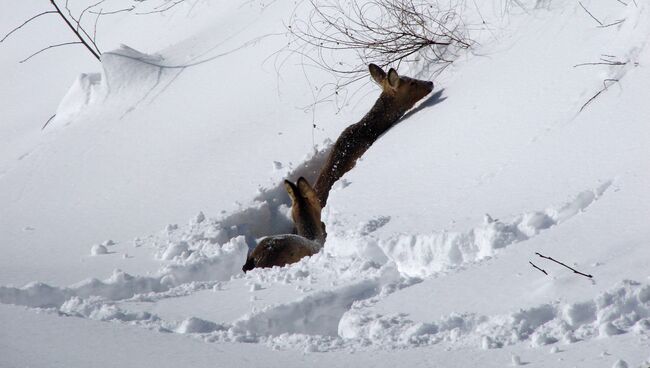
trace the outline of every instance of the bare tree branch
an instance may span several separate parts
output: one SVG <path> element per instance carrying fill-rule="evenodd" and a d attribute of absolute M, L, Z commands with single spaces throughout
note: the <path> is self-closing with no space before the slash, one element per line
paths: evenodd
<path fill-rule="evenodd" d="M 97 3 L 93 4 L 82 10 L 78 18 L 75 18 L 72 12 L 69 8 L 68 4 L 69 0 L 66 0 L 65 4 L 65 8 L 69 15 L 71 19 L 75 21 L 76 25 L 76 29 L 77 33 L 83 34 L 85 36 L 85 40 L 88 40 L 88 44 L 94 48 L 97 53 L 101 55 L 101 53 L 98 47 L 92 38 L 85 29 L 86 28 L 81 27 L 81 22 L 85 12 L 94 7 L 104 2 L 106 0 L 101 0 Z"/>
<path fill-rule="evenodd" d="M 124 12 L 128 12 L 132 11 L 136 8 L 134 4 L 129 8 L 125 8 L 112 11 L 105 12 L 104 13 L 102 8 L 99 12 L 91 10 L 89 10 L 88 13 L 93 14 L 100 16 L 107 15 L 111 15 L 120 13 Z"/>
<path fill-rule="evenodd" d="M 82 44 L 86 47 L 97 60 L 100 60 L 100 54 L 99 50 L 94 50 L 88 42 L 71 23 L 63 13 L 59 7 L 54 0 L 50 0 L 51 4 L 55 7 L 56 11 L 63 19 L 79 40 Z M 88 38 L 93 42 L 89 35 Z M 45 50 L 40 50 L 43 51 Z"/>
<path fill-rule="evenodd" d="M 134 14 L 139 15 L 145 15 L 159 13 L 163 13 L 175 7 L 179 4 L 184 2 L 186 0 L 175 0 L 177 1 L 172 1 L 172 3 L 171 4 L 167 4 L 167 3 L 159 5 L 155 7 L 156 10 L 145 12 L 137 12 Z"/>
<path fill-rule="evenodd" d="M 0 43 L 4 42 L 9 36 L 26 25 L 30 22 L 40 17 L 41 16 L 48 14 L 53 14 L 57 12 L 52 10 L 53 11 L 48 11 L 42 12 L 28 19 L 20 25 L 14 28 L 9 32 L 1 39 L 0 38 Z"/>
<path fill-rule="evenodd" d="M 33 57 L 45 51 L 50 49 L 59 47 L 64 46 L 76 44 L 80 44 L 83 42 L 77 41 L 71 41 L 73 42 L 68 42 L 57 44 L 47 46 L 32 54 L 24 59 L 20 60 L 19 63 L 23 63 L 29 60 Z"/>
<path fill-rule="evenodd" d="M 463 21 L 453 8 L 445 9 L 438 4 L 429 0 L 371 0 L 366 2 L 335 0 L 309 0 L 301 3 L 295 10 L 286 28 L 290 38 L 288 45 L 289 57 L 298 54 L 305 61 L 316 67 L 328 72 L 336 79 L 333 90 L 325 99 L 335 96 L 345 87 L 367 76 L 367 63 L 373 63 L 383 67 L 393 66 L 398 67 L 403 63 L 425 65 L 429 68 L 443 69 L 457 57 L 460 50 L 468 48 L 474 43 L 468 37 Z M 343 55 L 351 53 L 356 56 L 357 61 L 351 64 L 344 62 Z M 307 14 L 298 16 L 303 10 Z M 283 65 L 286 59 L 278 64 Z"/>

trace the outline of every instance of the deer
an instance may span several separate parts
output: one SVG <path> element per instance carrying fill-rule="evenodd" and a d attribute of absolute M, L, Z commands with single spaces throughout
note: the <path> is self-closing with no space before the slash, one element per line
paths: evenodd
<path fill-rule="evenodd" d="M 391 128 L 400 118 L 420 100 L 433 90 L 433 82 L 415 79 L 403 76 L 399 76 L 396 70 L 392 68 L 387 73 L 380 67 L 374 64 L 369 64 L 369 71 L 373 80 L 382 88 L 382 92 L 372 108 L 360 121 L 346 128 L 335 142 L 317 178 L 314 188 L 322 209 L 326 206 L 330 190 L 335 182 L 354 167 L 357 161 L 381 135 Z"/>
<path fill-rule="evenodd" d="M 242 270 L 246 272 L 255 268 L 269 268 L 275 266 L 283 266 L 297 262 L 303 258 L 318 253 L 322 248 L 326 238 L 325 224 L 321 220 L 321 206 L 315 191 L 304 177 L 300 177 L 295 184 L 288 180 L 283 181 L 292 203 L 291 216 L 295 226 L 295 234 L 274 235 L 262 239 L 248 256 Z"/>

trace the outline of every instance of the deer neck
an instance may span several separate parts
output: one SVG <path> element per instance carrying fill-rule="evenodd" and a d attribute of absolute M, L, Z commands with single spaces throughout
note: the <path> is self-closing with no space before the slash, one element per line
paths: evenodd
<path fill-rule="evenodd" d="M 305 238 L 313 241 L 321 245 L 325 242 L 326 237 L 326 233 L 324 229 L 324 224 L 320 220 L 316 221 L 307 221 L 296 225 L 297 234 Z"/>
<path fill-rule="evenodd" d="M 393 96 L 384 92 L 381 94 L 371 109 L 360 122 L 361 125 L 369 129 L 373 136 L 378 137 L 386 131 L 404 115 L 407 109 L 399 103 L 399 101 Z"/>

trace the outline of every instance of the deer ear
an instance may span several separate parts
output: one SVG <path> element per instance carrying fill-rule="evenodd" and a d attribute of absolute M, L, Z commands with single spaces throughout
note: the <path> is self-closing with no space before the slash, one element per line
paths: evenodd
<path fill-rule="evenodd" d="M 369 64 L 369 71 L 371 76 L 374 80 L 374 81 L 380 85 L 382 85 L 383 82 L 386 78 L 386 73 L 378 66 L 374 64 Z"/>
<path fill-rule="evenodd" d="M 395 69 L 391 68 L 388 73 L 387 79 L 388 81 L 389 86 L 395 89 L 399 86 L 400 80 L 400 78 L 398 74 Z"/>
<path fill-rule="evenodd" d="M 304 177 L 300 177 L 297 183 L 297 186 L 301 196 L 307 200 L 311 207 L 321 210 L 320 202 L 316 192 Z"/>
<path fill-rule="evenodd" d="M 288 194 L 292 201 L 292 203 L 296 203 L 296 199 L 298 191 L 298 189 L 293 183 L 288 180 L 284 180 L 285 190 L 286 188 Z"/>

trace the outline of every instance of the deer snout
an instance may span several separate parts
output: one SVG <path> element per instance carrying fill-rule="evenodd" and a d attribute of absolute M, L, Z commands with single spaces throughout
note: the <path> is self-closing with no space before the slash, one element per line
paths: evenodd
<path fill-rule="evenodd" d="M 434 87 L 434 83 L 432 81 L 428 81 L 427 83 L 426 81 L 426 85 L 430 93 L 432 91 Z"/>

